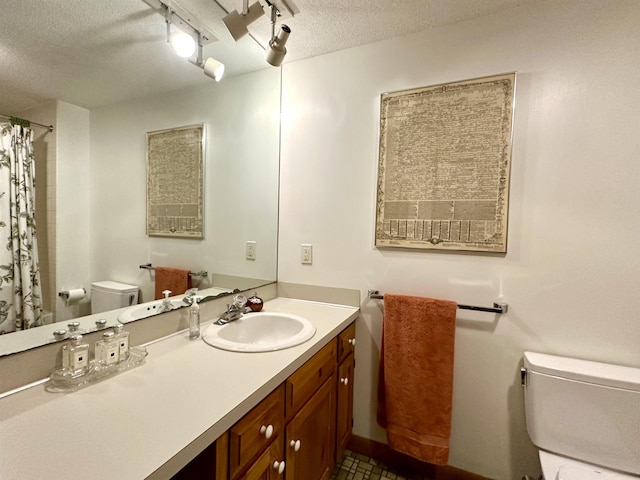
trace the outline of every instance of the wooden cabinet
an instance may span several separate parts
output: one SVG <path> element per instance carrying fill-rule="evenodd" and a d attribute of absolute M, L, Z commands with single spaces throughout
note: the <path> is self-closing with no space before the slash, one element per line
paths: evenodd
<path fill-rule="evenodd" d="M 336 369 L 336 359 L 337 345 L 334 339 L 316 354 L 288 378 L 285 383 L 286 387 L 286 417 L 289 421 L 298 411 L 312 396 L 325 381 L 334 377 Z"/>
<path fill-rule="evenodd" d="M 263 452 L 268 445 L 279 438 L 283 439 L 284 415 L 284 387 L 281 385 L 233 426 L 229 432 L 229 463 L 230 479 L 235 479 Z"/>
<path fill-rule="evenodd" d="M 351 436 L 353 420 L 354 374 L 355 361 L 354 356 L 355 342 L 355 323 L 353 323 L 342 332 L 338 338 L 338 355 L 337 396 L 336 431 L 336 439 L 335 460 L 338 461 L 342 456 L 349 440 Z"/>
<path fill-rule="evenodd" d="M 287 401 L 285 408 L 287 420 L 290 420 L 313 395 L 323 383 L 334 376 L 336 369 L 336 341 L 334 340 L 326 345 L 288 378 L 285 382 L 285 388 Z"/>
<path fill-rule="evenodd" d="M 229 431 L 229 480 L 268 480 L 279 478 L 290 480 L 327 480 L 335 460 L 335 410 L 336 406 L 335 377 L 337 362 L 337 340 L 334 339 L 297 370 L 278 388 L 234 425 Z"/>
<path fill-rule="evenodd" d="M 248 469 L 245 474 L 238 478 L 241 480 L 275 480 L 284 478 L 285 464 L 283 460 L 284 458 L 282 450 L 282 438 L 278 437 L 271 444 Z"/>
<path fill-rule="evenodd" d="M 286 480 L 327 480 L 334 464 L 335 438 L 335 381 L 332 374 L 287 424 L 285 445 L 286 453 Z"/>
<path fill-rule="evenodd" d="M 338 362 L 343 361 L 349 354 L 353 354 L 355 349 L 356 341 L 356 330 L 355 323 L 352 323 L 339 334 L 338 339 Z"/>
<path fill-rule="evenodd" d="M 335 460 L 340 459 L 351 436 L 353 419 L 353 394 L 354 364 L 353 353 L 340 363 L 338 371 L 337 396 L 336 435 L 336 447 Z"/>
<path fill-rule="evenodd" d="M 243 480 L 328 480 L 336 459 L 340 457 L 350 437 L 352 427 L 355 324 L 351 324 L 337 337 L 332 340 L 233 426 L 175 477 L 174 479 Z"/>

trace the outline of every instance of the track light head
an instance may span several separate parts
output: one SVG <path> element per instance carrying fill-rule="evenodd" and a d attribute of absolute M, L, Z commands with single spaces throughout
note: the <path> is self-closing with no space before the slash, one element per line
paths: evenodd
<path fill-rule="evenodd" d="M 221 80 L 224 74 L 225 69 L 225 65 L 212 57 L 208 57 L 204 62 L 202 67 L 204 71 L 204 74 L 212 78 L 217 82 Z"/>
<path fill-rule="evenodd" d="M 292 30 L 287 25 L 283 24 L 277 35 L 273 37 L 268 46 L 265 57 L 267 62 L 271 65 L 276 67 L 281 65 L 287 52 L 285 45 Z"/>
<path fill-rule="evenodd" d="M 248 26 L 262 16 L 264 12 L 259 2 L 256 2 L 245 8 L 241 14 L 235 9 L 222 19 L 235 41 L 237 41 L 244 36 L 248 34 Z"/>
<path fill-rule="evenodd" d="M 189 62 L 203 69 L 204 74 L 218 82 L 222 79 L 225 71 L 225 65 L 212 57 L 207 57 L 205 61 L 203 58 L 203 48 L 202 41 L 203 35 L 199 33 L 199 38 L 197 51 L 197 55 L 193 58 L 189 58 Z"/>
<path fill-rule="evenodd" d="M 190 35 L 184 32 L 180 31 L 175 31 L 169 35 L 169 42 L 172 48 L 177 55 L 184 58 L 191 57 L 196 51 L 196 47 L 197 47 L 195 39 Z"/>

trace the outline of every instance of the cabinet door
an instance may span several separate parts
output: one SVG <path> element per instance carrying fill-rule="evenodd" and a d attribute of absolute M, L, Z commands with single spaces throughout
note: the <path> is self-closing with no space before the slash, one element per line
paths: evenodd
<path fill-rule="evenodd" d="M 276 480 L 284 478 L 284 471 L 285 465 L 282 450 L 282 438 L 277 438 L 271 445 L 255 462 L 239 480 Z"/>
<path fill-rule="evenodd" d="M 335 436 L 335 376 L 328 379 L 307 403 L 300 410 L 287 425 L 285 444 L 287 468 L 285 472 L 287 480 L 327 480 L 334 464 Z"/>
<path fill-rule="evenodd" d="M 354 357 L 352 353 L 345 359 L 341 363 L 338 370 L 337 397 L 336 436 L 336 462 L 340 459 L 351 436 L 353 417 L 353 401 Z"/>
<path fill-rule="evenodd" d="M 355 345 L 356 341 L 356 329 L 355 322 L 353 322 L 339 334 L 338 339 L 338 361 L 339 363 L 350 354 L 354 352 Z"/>
<path fill-rule="evenodd" d="M 317 353 L 287 379 L 285 383 L 286 387 L 286 406 L 285 411 L 287 420 L 290 420 L 296 413 L 328 379 L 335 378 L 336 362 L 337 343 L 334 339 Z"/>
<path fill-rule="evenodd" d="M 246 473 L 244 476 L 240 477 L 243 480 L 270 480 L 270 471 L 271 467 L 270 454 L 269 449 L 267 449 Z"/>
<path fill-rule="evenodd" d="M 232 427 L 229 432 L 229 464 L 230 476 L 233 480 L 250 464 L 251 464 L 269 443 L 282 434 L 284 423 L 284 387 L 280 386 Z"/>

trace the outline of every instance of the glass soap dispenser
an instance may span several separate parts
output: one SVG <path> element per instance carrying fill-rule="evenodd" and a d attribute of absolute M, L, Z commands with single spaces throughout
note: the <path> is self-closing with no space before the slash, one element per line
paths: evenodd
<path fill-rule="evenodd" d="M 198 303 L 202 297 L 194 295 L 192 298 L 192 302 L 189 311 L 189 339 L 197 339 L 200 335 L 200 308 Z"/>
<path fill-rule="evenodd" d="M 69 343 L 65 344 L 62 348 L 62 366 L 65 374 L 69 374 L 73 377 L 77 377 L 86 374 L 89 369 L 89 345 L 82 342 L 82 335 L 78 334 L 74 334 L 71 338 Z"/>
<path fill-rule="evenodd" d="M 116 340 L 115 335 L 113 331 L 103 332 L 103 338 L 95 343 L 95 356 L 97 363 L 101 366 L 109 366 L 118 363 L 119 357 L 119 344 Z"/>
<path fill-rule="evenodd" d="M 129 356 L 129 332 L 124 331 L 124 325 L 120 324 L 116 324 L 113 328 L 114 335 L 119 348 L 119 362 L 126 360 Z"/>

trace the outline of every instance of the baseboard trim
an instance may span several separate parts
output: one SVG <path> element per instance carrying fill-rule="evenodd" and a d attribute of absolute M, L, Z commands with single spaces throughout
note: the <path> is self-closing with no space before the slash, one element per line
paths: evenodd
<path fill-rule="evenodd" d="M 390 467 L 408 470 L 425 475 L 434 480 L 492 480 L 487 478 L 449 466 L 440 466 L 427 463 L 393 450 L 386 444 L 362 437 L 354 435 L 352 435 L 347 447 L 351 452 L 362 454 L 374 458 L 383 462 Z"/>

